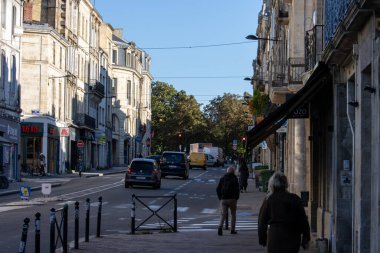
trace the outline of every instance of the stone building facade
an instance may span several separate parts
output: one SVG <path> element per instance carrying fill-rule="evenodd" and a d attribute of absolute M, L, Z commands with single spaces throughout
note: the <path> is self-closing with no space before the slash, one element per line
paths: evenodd
<path fill-rule="evenodd" d="M 21 55 L 21 37 L 23 33 L 22 22 L 23 16 L 21 0 L 2 0 L 0 3 L 0 19 L 1 23 L 0 28 L 0 114 L 0 175 L 5 176 L 13 180 L 18 180 L 20 176 L 18 155 L 20 154 L 20 91 Z"/>
<path fill-rule="evenodd" d="M 35 133 L 22 133 L 23 150 L 21 154 L 21 161 L 24 167 L 35 170 L 39 167 L 38 154 L 43 153 L 47 159 L 46 173 L 59 174 L 74 170 L 87 170 L 93 168 L 101 168 L 127 164 L 131 158 L 136 156 L 136 144 L 132 146 L 130 155 L 126 160 L 124 145 L 126 137 L 135 138 L 136 134 L 137 108 L 140 108 L 140 92 L 142 76 L 141 50 L 134 50 L 136 69 L 132 67 L 134 90 L 134 105 L 122 112 L 118 105 L 126 105 L 125 98 L 113 92 L 116 85 L 114 75 L 118 73 L 118 67 L 113 62 L 113 48 L 117 46 L 113 38 L 115 31 L 111 25 L 105 23 L 100 14 L 89 0 L 56 0 L 52 1 L 42 0 L 24 2 L 24 23 L 25 31 L 23 39 L 23 57 L 22 86 L 23 108 L 22 124 L 26 127 L 36 129 Z M 124 122 L 127 117 L 130 121 L 131 128 Z M 120 82 L 120 86 L 124 86 L 124 82 Z M 116 117 L 120 110 L 122 114 Z"/>
<path fill-rule="evenodd" d="M 380 252 L 379 213 L 380 184 L 379 162 L 379 134 L 380 130 L 379 113 L 379 99 L 380 25 L 379 20 L 380 2 L 372 0 L 343 1 L 329 0 L 264 0 L 258 28 L 259 46 L 252 81 L 253 87 L 269 94 L 272 102 L 276 107 L 264 120 L 248 132 L 248 154 L 263 140 L 275 140 L 270 147 L 272 156 L 271 165 L 272 169 L 282 171 L 288 176 L 290 184 L 289 190 L 300 195 L 304 202 L 309 218 L 315 242 L 328 252 Z M 286 127 L 286 131 L 276 132 L 278 129 Z"/>

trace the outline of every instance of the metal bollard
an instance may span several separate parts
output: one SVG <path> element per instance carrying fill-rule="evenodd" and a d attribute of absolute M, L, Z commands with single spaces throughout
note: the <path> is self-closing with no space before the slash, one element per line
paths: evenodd
<path fill-rule="evenodd" d="M 85 227 L 85 242 L 89 242 L 89 230 L 90 214 L 90 200 L 88 197 L 86 200 L 86 210 Z"/>
<path fill-rule="evenodd" d="M 174 232 L 177 232 L 177 202 L 176 195 L 174 195 Z"/>
<path fill-rule="evenodd" d="M 63 208 L 63 214 L 62 212 L 63 218 L 63 234 L 62 243 L 63 253 L 67 253 L 68 251 L 68 242 L 67 244 L 68 238 L 67 240 L 68 236 L 68 204 L 65 204 Z"/>
<path fill-rule="evenodd" d="M 75 218 L 75 232 L 74 230 L 75 234 L 75 240 L 74 238 L 75 242 L 74 244 L 75 249 L 79 249 L 79 203 L 77 200 L 75 203 L 75 212 L 74 210 Z"/>
<path fill-rule="evenodd" d="M 40 219 L 41 215 L 38 211 L 35 215 L 35 253 L 40 253 Z"/>
<path fill-rule="evenodd" d="M 135 196 L 133 193 L 132 198 L 132 202 L 131 217 L 131 234 L 135 234 Z"/>
<path fill-rule="evenodd" d="M 100 196 L 98 200 L 99 200 L 98 212 L 97 221 L 97 228 L 96 237 L 100 237 L 101 224 L 101 220 L 102 204 L 102 197 Z"/>
<path fill-rule="evenodd" d="M 30 219 L 29 218 L 25 218 L 24 221 L 22 232 L 21 240 L 20 242 L 19 249 L 19 253 L 24 253 L 25 251 L 27 239 L 27 235 L 29 226 Z"/>
<path fill-rule="evenodd" d="M 50 213 L 50 253 L 55 253 L 55 225 L 56 221 L 55 210 L 54 208 L 51 208 Z"/>

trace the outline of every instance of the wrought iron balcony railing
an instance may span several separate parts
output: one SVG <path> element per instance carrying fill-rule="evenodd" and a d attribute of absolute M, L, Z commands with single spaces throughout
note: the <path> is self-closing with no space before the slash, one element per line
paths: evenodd
<path fill-rule="evenodd" d="M 96 80 L 91 80 L 90 83 L 90 93 L 91 93 L 95 94 L 101 98 L 104 98 L 105 93 L 104 90 L 104 85 L 98 81 Z"/>
<path fill-rule="evenodd" d="M 305 39 L 305 71 L 309 71 L 313 69 L 317 62 L 321 60 L 321 57 L 324 46 L 323 41 L 323 26 L 321 25 L 316 25 L 310 30 L 306 32 Z"/>
<path fill-rule="evenodd" d="M 87 127 L 93 129 L 95 129 L 96 123 L 95 118 L 92 117 L 87 114 L 83 113 L 78 113 L 76 114 L 75 123 L 80 127 Z"/>
<path fill-rule="evenodd" d="M 288 70 L 289 84 L 302 84 L 302 75 L 305 71 L 305 59 L 302 57 L 299 57 L 295 58 L 289 58 L 288 66 Z"/>

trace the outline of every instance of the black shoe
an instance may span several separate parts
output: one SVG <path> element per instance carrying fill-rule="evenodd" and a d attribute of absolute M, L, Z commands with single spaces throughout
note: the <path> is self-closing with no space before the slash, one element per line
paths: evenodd
<path fill-rule="evenodd" d="M 218 235 L 221 236 L 223 235 L 222 228 L 223 227 L 218 227 Z"/>
<path fill-rule="evenodd" d="M 237 231 L 236 230 L 232 230 L 231 233 L 232 234 L 237 234 Z"/>

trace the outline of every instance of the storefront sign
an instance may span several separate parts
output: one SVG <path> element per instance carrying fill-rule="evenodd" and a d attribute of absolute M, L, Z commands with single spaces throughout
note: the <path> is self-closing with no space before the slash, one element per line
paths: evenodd
<path fill-rule="evenodd" d="M 60 136 L 62 137 L 66 137 L 70 136 L 70 133 L 69 128 L 60 128 Z"/>
<path fill-rule="evenodd" d="M 307 104 L 303 105 L 299 107 L 292 112 L 288 118 L 309 118 L 309 106 L 310 105 Z"/>
<path fill-rule="evenodd" d="M 21 123 L 21 135 L 24 136 L 42 136 L 43 134 L 44 128 L 42 123 Z"/>
<path fill-rule="evenodd" d="M 48 124 L 48 137 L 58 138 L 60 135 L 58 127 L 50 124 Z"/>

